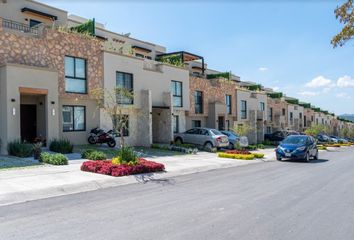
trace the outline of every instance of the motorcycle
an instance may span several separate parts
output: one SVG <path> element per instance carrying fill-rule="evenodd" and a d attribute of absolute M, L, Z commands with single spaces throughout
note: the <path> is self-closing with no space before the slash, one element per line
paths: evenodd
<path fill-rule="evenodd" d="M 112 148 L 113 148 L 116 146 L 116 142 L 115 137 L 117 135 L 113 130 L 105 131 L 104 130 L 97 127 L 98 128 L 95 128 L 90 131 L 90 135 L 88 138 L 88 142 L 91 144 L 98 144 L 107 143 L 108 146 Z"/>

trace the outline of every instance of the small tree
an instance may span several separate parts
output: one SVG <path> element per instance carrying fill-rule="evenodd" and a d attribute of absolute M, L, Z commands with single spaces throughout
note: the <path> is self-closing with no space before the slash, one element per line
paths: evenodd
<path fill-rule="evenodd" d="M 333 46 L 333 47 L 342 46 L 348 41 L 352 39 L 353 39 L 354 33 L 354 11 L 353 0 L 348 0 L 348 1 L 341 5 L 336 8 L 335 13 L 336 18 L 340 20 L 338 21 L 344 25 L 342 29 L 338 34 L 334 36 L 331 42 Z"/>
<path fill-rule="evenodd" d="M 319 125 L 312 125 L 312 126 L 307 128 L 305 131 L 305 132 L 307 135 L 316 136 L 319 134 L 324 133 L 328 134 L 330 130 L 331 129 L 327 128 L 329 127 L 321 124 L 317 124 Z"/>
<path fill-rule="evenodd" d="M 102 109 L 110 118 L 112 123 L 112 127 L 114 131 L 118 133 L 120 137 L 120 144 L 121 148 L 125 147 L 124 131 L 128 126 L 128 118 L 124 111 L 127 107 L 127 103 L 131 103 L 133 98 L 133 93 L 129 90 L 125 88 L 117 87 L 111 90 L 101 88 L 97 88 L 91 91 L 91 93 L 97 101 L 98 108 Z"/>

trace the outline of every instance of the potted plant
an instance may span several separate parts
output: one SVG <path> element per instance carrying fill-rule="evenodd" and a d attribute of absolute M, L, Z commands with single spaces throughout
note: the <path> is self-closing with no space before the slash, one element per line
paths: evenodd
<path fill-rule="evenodd" d="M 38 142 L 34 144 L 33 145 L 33 149 L 34 159 L 40 159 L 40 155 L 42 151 L 42 142 Z"/>

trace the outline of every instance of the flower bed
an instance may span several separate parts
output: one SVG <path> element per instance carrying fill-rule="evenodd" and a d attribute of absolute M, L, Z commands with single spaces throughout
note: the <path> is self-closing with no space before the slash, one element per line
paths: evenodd
<path fill-rule="evenodd" d="M 246 150 L 226 150 L 225 153 L 230 154 L 250 154 L 252 153 Z"/>
<path fill-rule="evenodd" d="M 112 161 L 87 161 L 82 164 L 81 169 L 83 171 L 96 173 L 108 175 L 116 177 L 123 176 L 138 174 L 156 172 L 164 171 L 165 169 L 164 165 L 162 164 L 151 161 L 139 158 L 137 165 L 125 164 L 113 164 Z"/>
<path fill-rule="evenodd" d="M 248 160 L 252 160 L 256 158 L 263 158 L 264 156 L 264 154 L 260 153 L 243 154 L 238 154 L 226 153 L 220 153 L 219 152 L 218 157 L 225 158 L 237 159 Z"/>

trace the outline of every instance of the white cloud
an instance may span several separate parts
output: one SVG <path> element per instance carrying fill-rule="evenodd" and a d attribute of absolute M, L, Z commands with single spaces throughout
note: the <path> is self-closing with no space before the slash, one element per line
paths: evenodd
<path fill-rule="evenodd" d="M 281 89 L 277 86 L 273 87 L 270 87 L 274 90 L 272 91 L 277 91 Z"/>
<path fill-rule="evenodd" d="M 301 91 L 303 92 L 299 92 L 298 94 L 304 96 L 315 96 L 319 94 L 318 92 L 306 91 Z"/>
<path fill-rule="evenodd" d="M 268 71 L 268 68 L 266 67 L 259 67 L 259 69 L 257 70 L 262 71 Z"/>
<path fill-rule="evenodd" d="M 335 96 L 338 98 L 350 99 L 351 98 L 347 93 L 343 92 L 341 93 L 339 93 Z"/>
<path fill-rule="evenodd" d="M 331 88 L 329 87 L 327 87 L 323 89 L 322 92 L 325 93 L 329 93 L 331 90 Z"/>
<path fill-rule="evenodd" d="M 309 82 L 304 85 L 307 87 L 312 88 L 329 87 L 333 87 L 334 83 L 333 85 L 332 80 L 326 78 L 322 76 L 319 76 L 313 79 Z"/>
<path fill-rule="evenodd" d="M 337 82 L 337 86 L 341 88 L 347 88 L 354 87 L 354 78 L 353 80 L 350 76 L 346 75 L 345 76 L 338 78 Z"/>

